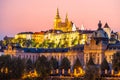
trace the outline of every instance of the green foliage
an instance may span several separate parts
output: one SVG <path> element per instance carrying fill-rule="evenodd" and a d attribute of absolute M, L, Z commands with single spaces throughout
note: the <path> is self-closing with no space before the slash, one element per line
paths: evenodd
<path fill-rule="evenodd" d="M 95 65 L 92 58 L 91 56 L 87 64 L 88 65 Z"/>
<path fill-rule="evenodd" d="M 54 42 L 51 42 L 47 44 L 49 45 L 48 48 L 54 48 L 55 44 Z"/>
<path fill-rule="evenodd" d="M 77 57 L 75 64 L 73 65 L 73 69 L 77 68 L 76 69 L 79 67 L 82 67 L 82 65 L 79 59 Z"/>
<path fill-rule="evenodd" d="M 105 57 L 103 61 L 101 64 L 101 69 L 102 71 L 109 70 L 110 70 L 110 68 L 108 63 Z"/>
<path fill-rule="evenodd" d="M 67 71 L 70 67 L 70 62 L 67 57 L 64 57 L 61 62 L 60 68 L 63 69 L 65 69 Z"/>
<path fill-rule="evenodd" d="M 0 56 L 0 70 L 4 70 L 2 71 L 0 71 L 0 79 L 14 78 L 20 78 L 22 75 L 24 71 L 24 64 L 23 60 L 19 59 L 21 58 L 16 58 L 12 57 L 11 59 L 11 57 L 7 55 L 2 55 L 4 56 Z"/>
<path fill-rule="evenodd" d="M 23 40 L 22 45 L 24 47 L 30 47 L 32 43 L 32 41 L 30 40 Z"/>
<path fill-rule="evenodd" d="M 113 55 L 113 59 L 112 64 L 113 62 L 113 68 L 115 71 L 119 71 L 120 69 L 120 52 L 118 52 Z"/>
<path fill-rule="evenodd" d="M 49 42 L 49 40 L 44 40 L 43 44 L 42 45 L 43 48 L 48 48 L 49 44 L 48 46 Z"/>
<path fill-rule="evenodd" d="M 84 80 L 96 80 L 97 77 L 98 79 L 99 75 L 99 70 L 94 63 L 92 58 L 91 56 L 86 66 L 85 75 L 84 76 Z"/>
<path fill-rule="evenodd" d="M 55 43 L 55 40 L 51 41 L 50 39 L 45 39 L 41 44 L 35 41 L 34 39 L 30 40 L 25 39 L 21 38 L 16 39 L 14 38 L 10 39 L 6 39 L 0 42 L 1 45 L 3 46 L 7 46 L 8 44 L 12 44 L 16 45 L 16 44 L 23 48 L 28 48 L 29 46 L 29 48 L 33 47 L 40 48 L 62 48 L 71 47 L 69 46 L 69 38 L 68 40 L 67 36 L 63 36 L 65 37 L 61 39 L 60 38 L 59 43 Z M 70 44 L 71 42 L 73 47 L 74 46 L 78 45 L 79 41 L 77 37 L 73 40 L 72 39 L 72 43 L 71 41 Z"/>
<path fill-rule="evenodd" d="M 51 68 L 50 70 L 50 64 L 46 57 L 44 56 L 42 56 L 38 58 L 36 62 L 36 70 L 40 77 L 44 77 L 49 76 Z"/>
<path fill-rule="evenodd" d="M 76 38 L 72 41 L 72 45 L 74 45 L 74 46 L 78 44 L 78 39 Z"/>
<path fill-rule="evenodd" d="M 10 68 L 11 67 L 10 69 L 11 73 L 11 77 L 14 78 L 18 78 L 16 79 L 21 78 L 22 74 L 24 73 L 25 65 L 23 60 L 19 58 L 12 58 L 11 62 L 10 66 L 11 64 Z"/>
<path fill-rule="evenodd" d="M 58 68 L 58 61 L 54 58 L 52 57 L 49 62 L 50 62 L 50 64 L 51 68 L 55 70 L 56 69 Z"/>
<path fill-rule="evenodd" d="M 28 59 L 25 65 L 25 68 L 27 72 L 28 72 L 34 69 L 34 65 L 31 60 L 32 59 Z"/>

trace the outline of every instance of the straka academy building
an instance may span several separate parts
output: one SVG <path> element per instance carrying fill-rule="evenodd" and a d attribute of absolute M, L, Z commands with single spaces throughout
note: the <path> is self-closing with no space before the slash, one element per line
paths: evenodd
<path fill-rule="evenodd" d="M 54 22 L 54 29 L 54 35 L 52 35 L 53 33 L 50 33 L 53 37 L 54 36 L 53 38 L 51 37 L 58 45 L 59 41 L 63 40 L 64 43 L 64 40 L 64 39 L 57 37 L 56 36 L 64 36 L 63 34 L 66 34 L 70 36 L 65 36 L 67 37 L 71 37 L 66 39 L 65 40 L 69 40 L 67 41 L 69 45 L 69 46 L 57 48 L 59 47 L 55 46 L 54 48 L 46 48 L 48 47 L 42 48 L 26 48 L 18 49 L 20 48 L 15 48 L 9 45 L 8 46 L 4 52 L 5 55 L 9 55 L 26 59 L 31 59 L 34 63 L 38 57 L 43 55 L 48 58 L 49 61 L 51 58 L 52 57 L 57 59 L 60 66 L 61 60 L 65 57 L 67 57 L 71 63 L 71 70 L 77 58 L 79 59 L 83 66 L 85 66 L 88 61 L 89 61 L 90 57 L 92 58 L 95 64 L 100 65 L 105 57 L 108 62 L 110 66 L 112 66 L 112 62 L 113 56 L 116 52 L 120 51 L 120 47 L 119 36 L 117 33 L 115 33 L 112 31 L 107 23 L 103 26 L 102 25 L 101 21 L 99 21 L 98 25 L 98 29 L 94 31 L 88 30 L 83 30 L 75 29 L 75 27 L 72 22 L 68 20 L 68 16 L 66 15 L 65 23 L 61 22 L 58 9 L 57 8 L 57 13 Z M 74 38 L 75 35 L 77 37 L 78 43 L 75 44 L 77 45 L 72 45 L 70 40 Z M 55 30 L 59 30 L 64 31 L 61 33 L 55 33 Z M 50 37 L 46 36 L 48 37 L 44 37 L 46 34 L 42 33 L 42 34 L 44 38 L 45 39 Z M 83 36 L 83 34 L 86 35 L 81 37 L 83 37 L 82 41 L 80 37 L 81 33 Z M 29 36 L 31 36 L 35 33 L 33 33 Z M 74 33 L 74 36 L 72 37 L 71 35 L 73 35 Z M 54 40 L 55 37 L 58 39 L 56 39 Z M 38 40 L 37 40 L 38 42 L 40 41 Z M 36 32 L 35 34 L 37 35 Z M 17 37 L 19 37 L 18 35 Z M 38 35 L 37 37 L 39 37 Z M 32 39 L 31 37 L 30 39 Z M 43 41 L 45 40 L 41 40 Z M 80 43 L 81 41 L 81 45 Z M 76 35 L 77 33 L 77 36 Z"/>

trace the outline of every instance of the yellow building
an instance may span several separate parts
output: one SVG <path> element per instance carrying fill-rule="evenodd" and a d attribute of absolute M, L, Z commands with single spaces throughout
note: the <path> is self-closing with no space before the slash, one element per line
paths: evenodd
<path fill-rule="evenodd" d="M 66 15 L 65 22 L 62 22 L 60 17 L 58 8 L 57 7 L 57 11 L 54 21 L 54 29 L 56 30 L 60 30 L 64 32 L 71 31 L 72 31 L 73 27 L 73 23 L 70 21 L 69 21 L 67 13 Z"/>
<path fill-rule="evenodd" d="M 33 32 L 32 39 L 35 40 L 36 43 L 42 43 L 44 40 L 44 32 L 35 32 L 34 34 Z"/>
<path fill-rule="evenodd" d="M 4 51 L 5 56 L 6 55 L 10 55 L 15 56 L 17 51 L 14 49 L 13 50 L 11 45 L 8 45 L 7 49 L 5 50 Z"/>

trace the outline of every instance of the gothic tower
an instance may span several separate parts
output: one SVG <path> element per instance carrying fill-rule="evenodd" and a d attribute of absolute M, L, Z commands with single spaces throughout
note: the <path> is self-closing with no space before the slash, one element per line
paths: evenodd
<path fill-rule="evenodd" d="M 57 11 L 54 21 L 54 30 L 60 30 L 64 32 L 72 31 L 73 23 L 70 21 L 69 21 L 67 13 L 66 16 L 65 20 L 66 21 L 62 22 L 60 16 L 59 15 L 59 11 L 57 7 Z"/>
<path fill-rule="evenodd" d="M 66 13 L 65 23 L 68 23 L 68 14 Z"/>
<path fill-rule="evenodd" d="M 110 40 L 111 36 L 111 29 L 107 23 L 103 26 L 105 27 L 103 28 L 106 33 L 108 34 L 108 37 Z"/>
<path fill-rule="evenodd" d="M 62 22 L 61 21 L 61 19 L 59 15 L 59 11 L 57 7 L 57 11 L 54 21 L 54 29 L 57 29 L 58 25 L 58 23 Z"/>

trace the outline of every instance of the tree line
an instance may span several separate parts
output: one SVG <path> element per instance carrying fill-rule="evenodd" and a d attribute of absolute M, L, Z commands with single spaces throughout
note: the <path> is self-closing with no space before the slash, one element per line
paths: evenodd
<path fill-rule="evenodd" d="M 62 59 L 60 64 L 59 65 L 58 61 L 54 58 L 53 57 L 49 60 L 44 56 L 37 57 L 39 58 L 34 62 L 31 61 L 31 59 L 22 59 L 18 57 L 12 57 L 8 55 L 3 55 L 1 56 L 0 57 L 0 80 L 3 79 L 20 79 L 23 75 L 25 73 L 29 73 L 31 71 L 36 70 L 37 73 L 39 77 L 44 78 L 51 75 L 51 71 L 53 71 L 57 69 L 59 69 L 61 72 L 64 68 L 65 75 L 63 76 L 69 76 L 68 70 L 71 68 L 70 62 L 68 58 L 66 57 L 65 57 Z M 86 65 L 85 69 L 84 69 L 85 71 L 84 80 L 90 80 L 88 79 L 94 80 L 94 79 L 99 77 L 101 76 L 100 73 L 103 73 L 101 74 L 105 75 L 105 70 L 110 71 L 110 68 L 108 63 L 105 57 L 101 64 L 99 69 L 96 64 L 95 65 L 93 61 L 91 57 L 90 59 Z M 113 69 L 116 71 L 120 71 L 120 54 L 119 52 L 113 55 Z M 83 70 L 83 66 L 78 58 L 77 58 L 74 65 L 73 64 L 73 69 L 76 69 L 76 71 L 78 67 L 81 67 Z M 63 73 L 60 73 L 56 74 L 52 75 L 52 76 L 57 75 L 59 75 Z M 99 72 L 100 70 L 101 72 Z"/>
<path fill-rule="evenodd" d="M 45 56 L 42 56 L 38 57 L 38 59 L 34 62 L 31 61 L 31 59 L 22 59 L 18 57 L 12 57 L 8 55 L 4 55 L 0 56 L 0 79 L 17 79 L 21 78 L 24 73 L 29 73 L 30 71 L 33 72 L 31 71 L 36 70 L 38 74 L 38 76 L 43 78 L 51 75 L 51 71 L 53 70 L 53 71 L 57 69 L 61 70 L 61 72 L 63 68 L 68 76 L 67 70 L 68 72 L 68 68 L 69 70 L 71 66 L 70 64 L 70 60 L 69 62 L 68 58 L 64 57 L 62 60 L 60 66 L 58 62 L 55 58 L 52 57 L 49 61 Z M 81 66 L 82 66 L 79 60 L 80 59 L 77 59 L 75 64 L 74 67 Z M 61 73 L 56 73 L 58 74 L 54 74 L 54 75 L 58 75 Z"/>

